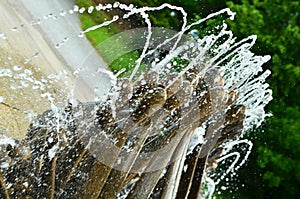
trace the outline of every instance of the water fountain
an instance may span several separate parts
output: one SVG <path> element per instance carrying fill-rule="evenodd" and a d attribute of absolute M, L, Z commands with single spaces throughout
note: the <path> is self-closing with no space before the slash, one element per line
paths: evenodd
<path fill-rule="evenodd" d="M 270 56 L 256 56 L 249 49 L 254 45 L 256 37 L 252 35 L 238 42 L 224 22 L 212 32 L 202 37 L 196 38 L 187 33 L 197 26 L 219 15 L 226 15 L 233 21 L 234 13 L 227 9 L 212 14 L 203 19 L 188 25 L 185 11 L 181 8 L 167 4 L 156 7 L 137 7 L 120 3 L 92 6 L 86 9 L 75 6 L 67 11 L 60 11 L 57 16 L 64 17 L 76 13 L 105 11 L 115 9 L 123 10 L 124 15 L 116 15 L 110 20 L 77 33 L 79 40 L 86 33 L 134 15 L 141 15 L 148 27 L 125 31 L 101 43 L 98 47 L 113 46 L 113 42 L 122 42 L 129 41 L 124 49 L 113 54 L 112 61 L 124 53 L 139 49 L 141 55 L 136 61 L 136 66 L 129 76 L 118 77 L 124 70 L 114 74 L 103 69 L 92 69 L 83 62 L 73 73 L 65 72 L 45 77 L 34 75 L 40 71 L 34 71 L 24 63 L 16 64 L 11 62 L 5 67 L 0 67 L 0 77 L 10 82 L 8 88 L 12 89 L 12 78 L 18 89 L 28 88 L 35 90 L 50 103 L 51 108 L 36 117 L 34 110 L 22 110 L 24 114 L 29 118 L 31 122 L 24 139 L 11 138 L 6 135 L 0 136 L 0 198 L 17 198 L 27 196 L 31 198 L 185 198 L 212 197 L 213 188 L 230 173 L 244 164 L 251 150 L 251 142 L 243 139 L 243 133 L 260 125 L 268 115 L 264 110 L 265 105 L 272 99 L 271 91 L 265 81 L 270 72 L 266 71 L 262 72 L 262 64 L 269 60 Z M 153 28 L 147 13 L 156 10 L 160 10 L 167 7 L 182 13 L 183 28 L 178 32 L 162 28 Z M 94 82 L 94 88 L 90 89 L 88 95 L 95 97 L 93 102 L 80 102 L 80 94 L 85 91 L 81 85 L 91 76 L 96 76 L 105 73 L 111 77 L 112 87 L 106 95 L 100 94 L 96 87 L 102 82 Z M 71 76 L 75 74 L 75 79 L 70 80 L 74 87 L 71 91 L 63 89 L 58 100 L 54 90 L 62 78 Z M 225 172 L 216 175 L 213 170 L 225 160 L 232 157 L 237 157 Z M 233 151 L 233 146 L 244 144 L 249 146 L 244 155 Z M 0 104 L 18 112 L 3 96 Z M 138 72 L 143 67 L 143 73 Z M 203 191 L 203 187 L 210 188 Z"/>

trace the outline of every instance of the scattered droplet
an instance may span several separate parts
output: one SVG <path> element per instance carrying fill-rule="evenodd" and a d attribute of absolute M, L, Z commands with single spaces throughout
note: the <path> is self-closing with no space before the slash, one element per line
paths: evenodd
<path fill-rule="evenodd" d="M 107 9 L 111 9 L 112 8 L 112 4 L 107 4 L 106 7 Z"/>
<path fill-rule="evenodd" d="M 36 52 L 33 56 L 32 54 L 32 58 L 34 58 L 38 57 L 39 53 L 40 52 Z"/>
<path fill-rule="evenodd" d="M 113 5 L 113 8 L 118 8 L 120 4 L 119 2 L 115 2 Z"/>
<path fill-rule="evenodd" d="M 79 13 L 83 14 L 81 13 L 85 12 L 86 9 L 83 7 L 81 9 L 80 7 Z"/>
<path fill-rule="evenodd" d="M 131 3 L 128 7 L 129 9 L 133 9 L 134 7 L 133 3 L 132 5 Z"/>
<path fill-rule="evenodd" d="M 102 4 L 98 4 L 96 7 L 96 10 L 99 11 L 103 9 L 103 5 Z"/>
<path fill-rule="evenodd" d="M 94 8 L 94 6 L 90 6 L 88 9 L 88 13 L 91 14 L 93 12 Z"/>
<path fill-rule="evenodd" d="M 60 14 L 61 16 L 65 16 L 66 15 L 66 11 L 65 10 L 61 10 Z"/>
<path fill-rule="evenodd" d="M 84 36 L 84 32 L 80 32 L 78 35 L 78 37 L 83 37 Z"/>
<path fill-rule="evenodd" d="M 74 5 L 73 10 L 74 12 L 78 12 L 79 11 L 79 7 L 76 5 Z"/>
<path fill-rule="evenodd" d="M 28 64 L 30 60 L 29 59 L 25 59 L 23 63 L 26 65 Z"/>
<path fill-rule="evenodd" d="M 13 67 L 14 72 L 15 71 L 19 71 L 22 70 L 22 66 L 16 65 L 14 66 Z"/>
<path fill-rule="evenodd" d="M 0 38 L 4 39 L 5 41 L 7 38 L 7 37 L 5 33 L 1 32 L 0 33 Z"/>

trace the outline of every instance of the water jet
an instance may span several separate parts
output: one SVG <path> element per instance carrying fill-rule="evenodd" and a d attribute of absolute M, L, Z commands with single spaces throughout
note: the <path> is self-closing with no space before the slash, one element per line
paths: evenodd
<path fill-rule="evenodd" d="M 202 192 L 203 182 L 213 187 L 235 168 L 243 165 L 253 145 L 242 138 L 245 132 L 260 125 L 268 115 L 263 109 L 272 98 L 272 93 L 265 81 L 270 72 L 262 70 L 262 66 L 271 57 L 254 55 L 250 50 L 257 38 L 253 35 L 238 42 L 224 22 L 211 33 L 199 38 L 192 37 L 188 33 L 196 26 L 219 15 L 226 15 L 233 20 L 234 13 L 227 9 L 211 14 L 205 18 L 188 25 L 186 13 L 182 8 L 167 4 L 156 7 L 137 7 L 120 3 L 115 3 L 86 8 L 73 7 L 68 11 L 45 15 L 44 20 L 57 20 L 68 15 L 105 11 L 118 8 L 126 13 L 120 16 L 115 15 L 112 19 L 74 34 L 79 39 L 83 38 L 85 33 L 104 27 L 133 15 L 141 15 L 147 27 L 122 32 L 114 37 L 103 42 L 97 47 L 108 46 L 114 42 L 135 41 L 122 50 L 120 54 L 140 49 L 140 55 L 133 70 L 129 75 L 117 78 L 123 71 L 116 75 L 101 69 L 90 68 L 84 61 L 76 73 L 72 91 L 64 92 L 66 96 L 62 103 L 56 103 L 56 95 L 52 86 L 63 76 L 73 74 L 69 72 L 61 73 L 57 76 L 39 77 L 16 75 L 23 72 L 24 63 L 12 70 L 9 65 L 0 69 L 0 77 L 30 81 L 34 85 L 21 83 L 19 89 L 26 87 L 33 88 L 36 84 L 41 96 L 49 100 L 51 108 L 33 119 L 24 138 L 16 139 L 1 135 L 0 140 L 0 197 L 5 198 L 16 198 L 26 196 L 33 198 L 187 198 L 204 197 L 206 193 Z M 177 32 L 171 30 L 152 27 L 148 12 L 169 8 L 181 12 L 183 24 L 181 30 Z M 80 87 L 89 76 L 96 76 L 105 73 L 110 76 L 112 86 L 106 95 L 101 95 L 95 89 L 101 82 L 96 81 L 94 87 L 88 91 L 88 96 L 94 96 L 94 102 L 81 102 L 79 97 L 84 87 Z M 216 166 L 232 155 L 237 157 L 233 164 L 215 181 L 212 174 Z M 243 158 L 239 153 L 232 151 L 233 145 L 248 143 L 249 151 Z M 7 99 L 3 97 L 0 103 L 4 106 Z M 36 26 L 45 22 L 41 18 Z M 146 66 L 143 71 L 139 72 L 141 66 Z M 118 58 L 117 52 L 111 60 Z M 29 58 L 34 60 L 38 53 Z M 66 36 L 64 42 L 72 39 Z M 57 80 L 51 82 L 52 77 Z M 10 35 L 5 34 L 9 40 Z M 45 85 L 49 90 L 44 90 Z"/>

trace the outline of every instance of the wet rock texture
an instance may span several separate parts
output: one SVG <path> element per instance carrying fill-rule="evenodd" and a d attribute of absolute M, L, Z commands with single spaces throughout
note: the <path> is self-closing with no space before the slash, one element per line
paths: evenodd
<path fill-rule="evenodd" d="M 216 165 L 216 161 L 222 149 L 221 144 L 229 140 L 234 139 L 242 132 L 245 107 L 236 103 L 238 93 L 232 92 L 228 93 L 223 90 L 223 80 L 217 74 L 212 71 L 203 76 L 198 76 L 201 66 L 178 73 L 176 72 L 163 75 L 153 72 L 146 73 L 133 82 L 126 78 L 120 78 L 112 89 L 108 98 L 105 102 L 81 103 L 69 103 L 65 108 L 56 108 L 45 112 L 37 118 L 35 122 L 30 125 L 24 140 L 14 140 L 15 144 L 5 143 L 0 144 L 0 198 L 140 198 L 195 198 L 200 194 L 204 173 L 211 172 Z M 189 143 L 195 132 L 200 126 L 205 126 L 204 143 Z"/>

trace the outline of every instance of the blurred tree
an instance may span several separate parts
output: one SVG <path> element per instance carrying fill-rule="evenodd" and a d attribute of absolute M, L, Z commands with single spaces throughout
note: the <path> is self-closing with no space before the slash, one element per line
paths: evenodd
<path fill-rule="evenodd" d="M 230 28 L 235 34 L 242 38 L 252 34 L 256 34 L 258 38 L 257 43 L 253 51 L 259 54 L 269 54 L 273 57 L 268 66 L 272 71 L 272 75 L 269 82 L 274 93 L 273 95 L 274 99 L 269 106 L 269 111 L 273 113 L 273 117 L 269 118 L 262 131 L 257 133 L 258 139 L 254 141 L 256 149 L 248 166 L 242 170 L 239 178 L 240 184 L 245 184 L 250 186 L 244 188 L 244 196 L 255 193 L 264 198 L 293 198 L 300 197 L 300 108 L 300 50 L 299 46 L 300 42 L 300 20 L 299 16 L 300 8 L 300 1 L 268 0 L 261 1 L 257 0 L 243 0 L 241 1 L 233 1 L 226 3 L 232 10 L 237 12 L 236 21 L 230 22 Z M 256 168 L 256 174 L 245 175 L 247 171 Z M 257 165 L 253 164 L 255 158 Z M 249 178 L 254 180 L 249 183 Z M 262 189 L 256 187 L 264 187 Z M 255 177 L 249 175 L 256 175 Z"/>

